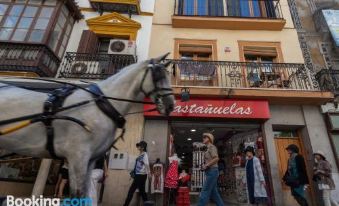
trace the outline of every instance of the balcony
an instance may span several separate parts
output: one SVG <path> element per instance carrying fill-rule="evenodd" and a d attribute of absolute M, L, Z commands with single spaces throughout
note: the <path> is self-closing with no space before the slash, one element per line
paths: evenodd
<path fill-rule="evenodd" d="M 121 55 L 99 54 L 93 54 L 81 53 L 67 52 L 62 62 L 60 67 L 60 71 L 58 77 L 61 78 L 87 79 L 105 79 L 110 76 L 117 73 L 123 68 L 131 64 L 135 63 L 135 58 L 131 55 Z"/>
<path fill-rule="evenodd" d="M 299 105 L 307 103 L 309 104 L 320 105 L 333 100 L 333 94 L 330 92 L 322 92 L 312 86 L 311 79 L 307 70 L 304 64 L 286 63 L 269 63 L 237 62 L 215 61 L 214 62 L 178 60 L 173 60 L 171 67 L 172 77 L 172 86 L 176 95 L 180 95 L 183 89 L 188 88 L 191 96 L 200 97 L 246 99 L 264 99 L 269 101 L 273 104 L 281 104 L 282 101 L 287 104 L 295 104 Z"/>
<path fill-rule="evenodd" d="M 283 16 L 279 0 L 245 0 L 241 1 L 235 0 L 190 0 L 175 0 L 174 14 L 172 17 L 172 26 L 175 28 L 192 28 L 215 29 L 240 30 L 267 30 L 280 31 L 284 28 L 286 21 Z"/>
<path fill-rule="evenodd" d="M 140 0 L 90 0 L 90 2 L 93 8 L 101 13 L 106 12 L 116 12 L 121 13 L 136 14 L 140 14 Z"/>
<path fill-rule="evenodd" d="M 60 62 L 59 58 L 45 45 L 34 44 L 0 43 L 0 73 L 5 74 L 13 74 L 17 75 L 24 74 L 30 74 L 29 76 L 53 77 L 56 75 Z"/>
<path fill-rule="evenodd" d="M 259 89 L 261 88 L 268 89 L 309 90 L 313 89 L 306 71 L 304 64 L 276 63 L 265 63 L 243 62 L 225 62 L 221 61 L 209 62 L 197 61 L 173 60 L 172 73 L 173 71 L 172 85 L 176 86 L 201 87 L 238 88 L 255 88 Z"/>
<path fill-rule="evenodd" d="M 317 81 L 318 79 L 319 85 L 321 90 L 325 91 L 329 91 L 333 92 L 335 96 L 339 96 L 339 70 L 327 69 L 323 69 L 317 73 L 316 76 Z"/>

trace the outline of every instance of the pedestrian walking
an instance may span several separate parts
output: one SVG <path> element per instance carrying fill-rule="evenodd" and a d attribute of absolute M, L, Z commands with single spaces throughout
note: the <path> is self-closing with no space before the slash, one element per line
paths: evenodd
<path fill-rule="evenodd" d="M 245 151 L 247 159 L 245 168 L 246 168 L 247 190 L 248 190 L 249 200 L 250 204 L 257 205 L 266 204 L 267 202 L 267 196 L 265 179 L 263 173 L 260 161 L 255 155 L 254 147 L 248 146 Z"/>
<path fill-rule="evenodd" d="M 325 156 L 323 152 L 322 151 L 318 151 L 314 153 L 315 163 L 313 180 L 317 183 L 318 187 L 319 190 L 322 191 L 322 196 L 324 204 L 324 206 L 331 206 L 331 202 L 333 206 L 338 206 L 338 203 L 333 200 L 331 196 L 331 191 L 335 189 L 335 185 L 334 181 L 332 177 L 332 168 L 331 164 L 327 161 Z"/>
<path fill-rule="evenodd" d="M 291 144 L 286 149 L 290 157 L 288 161 L 288 167 L 286 172 L 283 178 L 283 180 L 287 186 L 291 188 L 292 197 L 293 196 L 300 206 L 308 206 L 307 199 L 306 201 L 305 195 L 305 191 L 306 185 L 310 184 L 309 183 L 307 174 L 306 169 L 305 161 L 302 155 L 299 154 L 299 149 L 297 145 Z"/>
<path fill-rule="evenodd" d="M 108 168 L 106 159 L 106 155 L 104 155 L 96 161 L 95 166 L 91 172 L 89 187 L 88 189 L 89 193 L 89 197 L 91 198 L 92 202 L 92 206 L 97 206 L 98 200 L 98 195 L 97 188 L 100 181 L 102 181 L 103 183 L 104 179 L 108 176 Z"/>
<path fill-rule="evenodd" d="M 207 146 L 207 150 L 204 154 L 204 163 L 201 169 L 205 171 L 206 179 L 203 186 L 202 190 L 200 194 L 198 206 L 203 206 L 207 205 L 210 199 L 211 199 L 215 202 L 217 206 L 224 206 L 223 200 L 222 199 L 219 193 L 217 183 L 219 175 L 218 166 L 218 162 L 219 160 L 217 148 L 213 145 L 214 140 L 214 136 L 210 133 L 204 133 L 203 136 L 203 143 Z"/>
<path fill-rule="evenodd" d="M 149 161 L 147 153 L 147 143 L 144 141 L 142 141 L 138 143 L 137 142 L 136 146 L 141 154 L 137 157 L 135 164 L 135 166 L 132 172 L 130 173 L 132 178 L 134 179 L 132 185 L 130 186 L 128 194 L 125 201 L 124 206 L 128 206 L 130 203 L 133 197 L 133 195 L 136 189 L 139 189 L 139 192 L 144 202 L 145 203 L 148 199 L 147 195 L 145 191 L 145 185 L 147 178 L 148 175 L 150 175 L 150 170 Z"/>

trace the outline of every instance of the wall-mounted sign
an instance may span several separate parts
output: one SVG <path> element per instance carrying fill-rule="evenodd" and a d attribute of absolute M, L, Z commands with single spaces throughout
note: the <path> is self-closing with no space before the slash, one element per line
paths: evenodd
<path fill-rule="evenodd" d="M 231 52 L 231 48 L 229 47 L 225 47 L 224 50 L 224 52 Z"/>
<path fill-rule="evenodd" d="M 336 44 L 336 46 L 339 46 L 339 10 L 322 10 L 323 14 L 328 26 L 332 36 Z"/>
<path fill-rule="evenodd" d="M 269 105 L 267 101 L 253 100 L 254 101 L 246 100 L 229 100 L 207 99 L 193 99 L 187 102 L 182 102 L 178 99 L 174 110 L 171 114 L 172 117 L 199 117 L 222 118 L 248 119 L 269 119 L 270 117 Z M 144 115 L 147 116 L 160 116 L 158 112 L 145 112 Z M 155 106 L 149 105 L 145 105 L 143 110 L 149 110 Z"/>

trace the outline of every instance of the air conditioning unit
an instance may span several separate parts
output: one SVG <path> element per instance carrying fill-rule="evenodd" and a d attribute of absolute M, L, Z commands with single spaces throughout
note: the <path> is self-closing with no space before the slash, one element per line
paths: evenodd
<path fill-rule="evenodd" d="M 136 54 L 136 45 L 135 41 L 126 40 L 116 39 L 112 39 L 110 42 L 108 50 L 108 54 L 116 54 L 131 55 L 135 56 Z"/>
<path fill-rule="evenodd" d="M 71 70 L 70 72 L 74 74 L 96 74 L 100 73 L 100 65 L 98 61 L 74 61 L 71 66 L 70 69 Z"/>

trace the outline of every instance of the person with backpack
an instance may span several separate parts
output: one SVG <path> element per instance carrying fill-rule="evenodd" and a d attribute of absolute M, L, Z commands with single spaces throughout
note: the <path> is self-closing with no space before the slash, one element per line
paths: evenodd
<path fill-rule="evenodd" d="M 291 188 L 292 197 L 293 196 L 300 206 L 308 206 L 308 204 L 305 195 L 305 189 L 309 182 L 306 170 L 306 166 L 305 161 L 302 155 L 299 154 L 299 149 L 297 145 L 291 144 L 286 149 L 288 153 L 290 156 L 288 162 L 288 167 L 286 172 L 283 178 L 283 180 L 287 186 Z"/>

